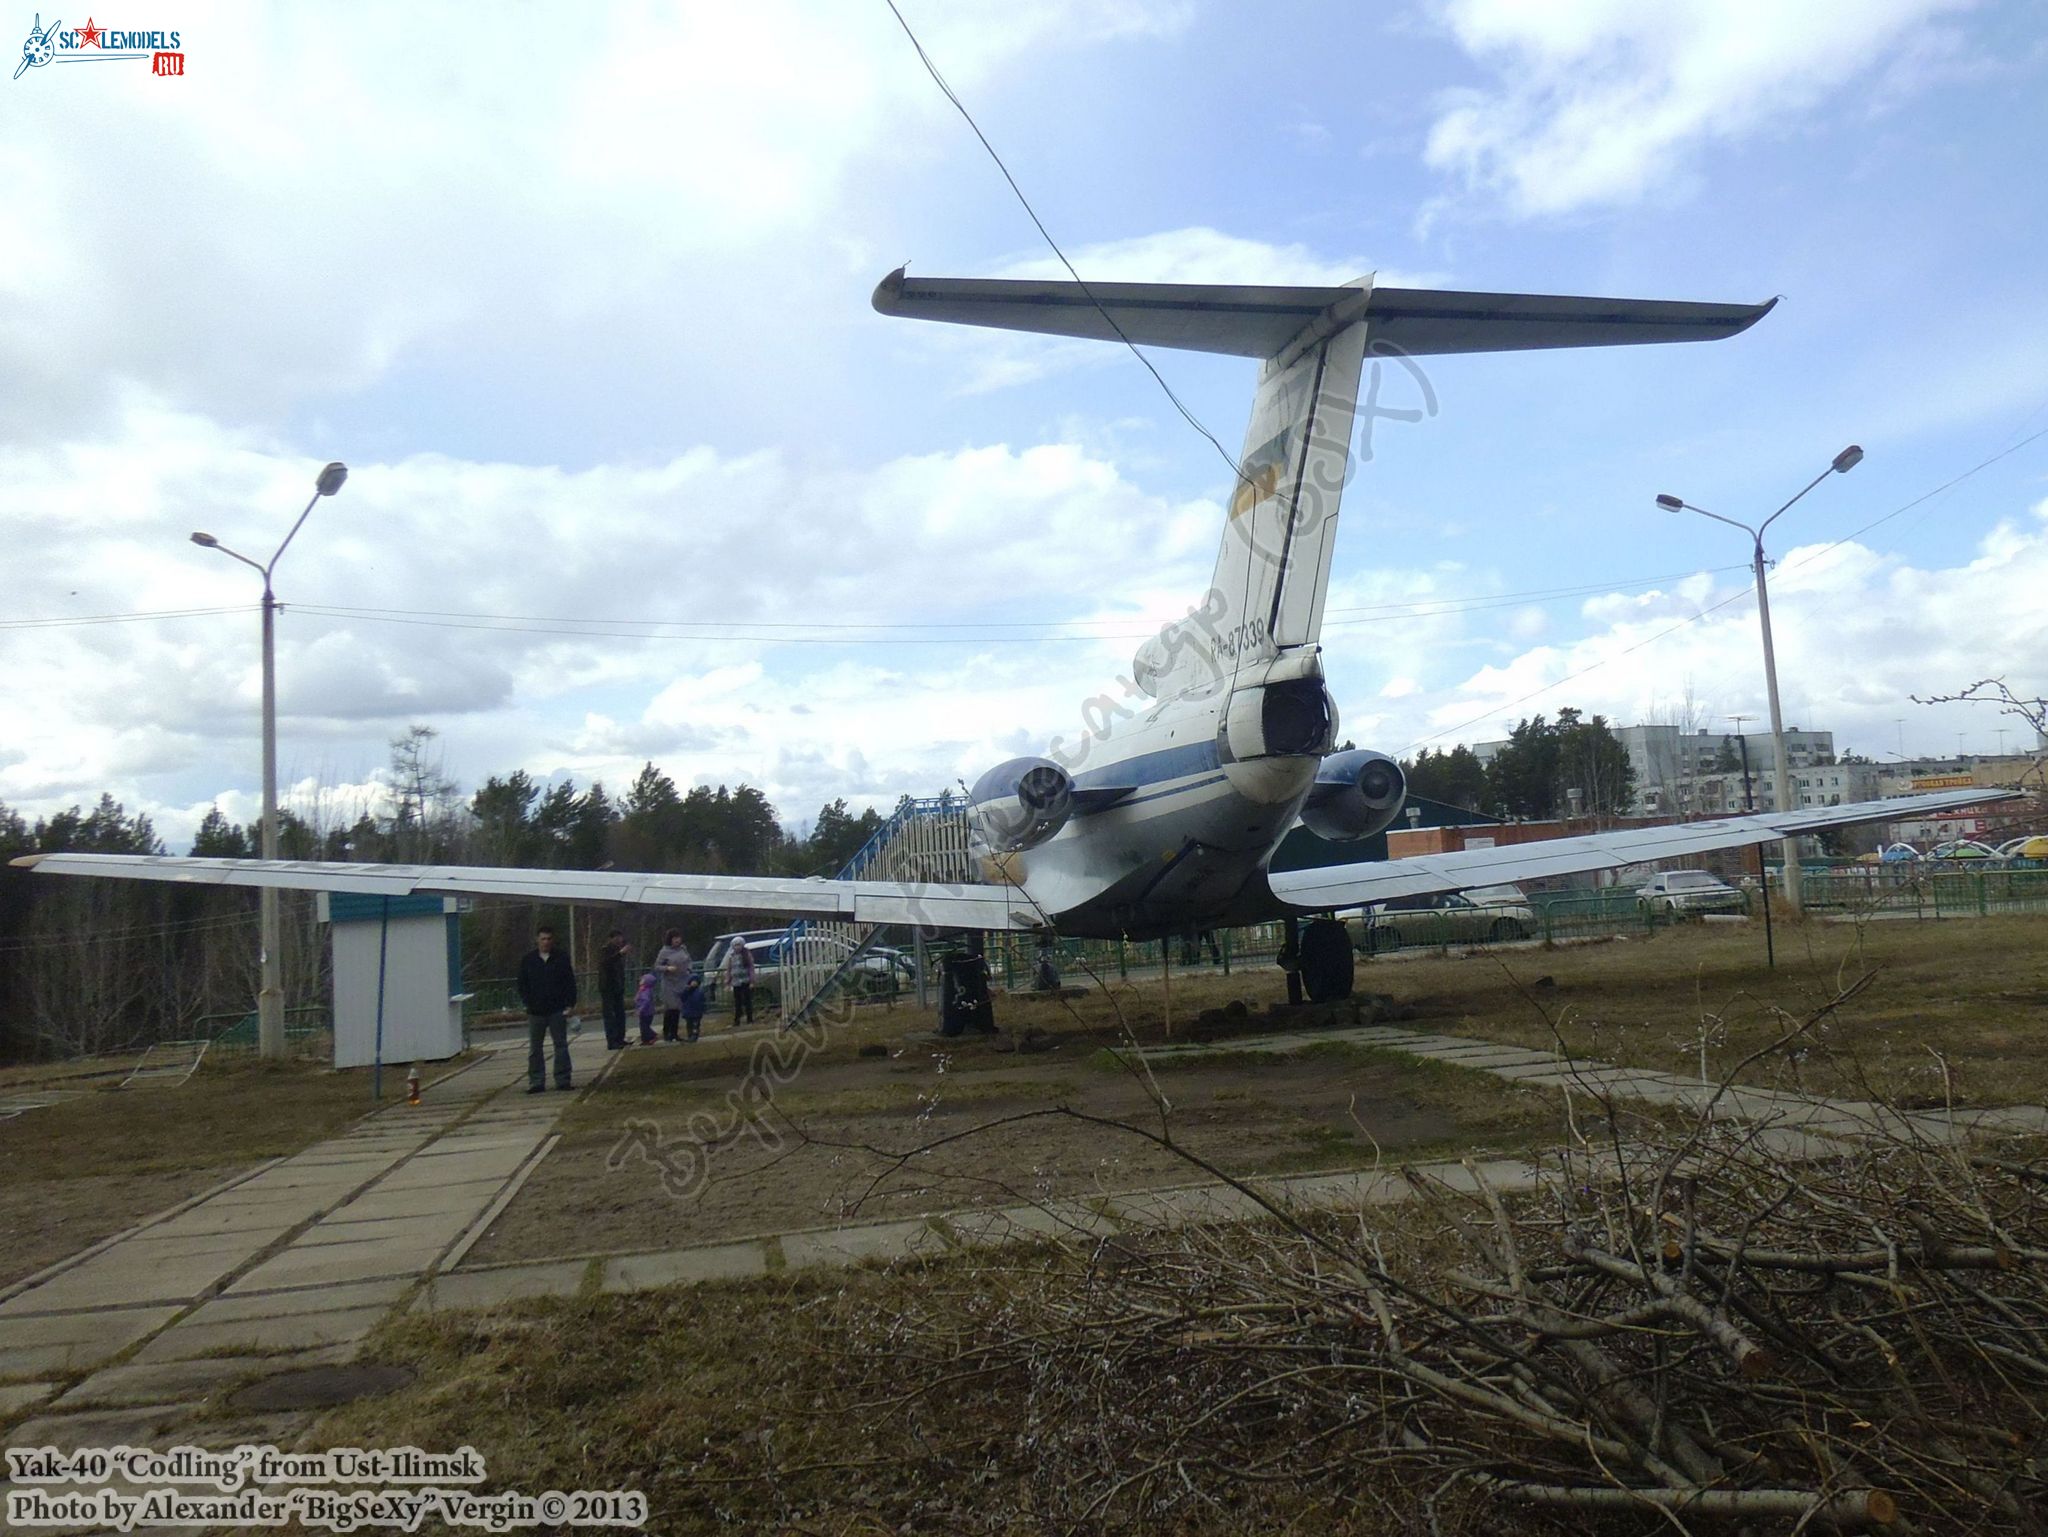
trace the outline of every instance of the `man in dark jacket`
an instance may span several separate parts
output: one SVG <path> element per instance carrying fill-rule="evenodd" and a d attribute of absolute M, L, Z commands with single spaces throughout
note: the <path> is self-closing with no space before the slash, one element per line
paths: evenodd
<path fill-rule="evenodd" d="M 546 1088 L 543 1035 L 553 1035 L 555 1088 L 559 1090 L 571 1089 L 571 1065 L 567 1042 L 566 1011 L 575 1004 L 577 996 L 575 976 L 568 957 L 555 950 L 553 929 L 543 926 L 536 933 L 536 948 L 522 959 L 518 977 L 518 990 L 529 1017 L 529 1093 L 540 1093 Z"/>
<path fill-rule="evenodd" d="M 601 954 L 598 985 L 603 1015 L 607 1047 L 610 1051 L 623 1049 L 626 1044 L 626 1016 L 625 993 L 627 954 L 627 941 L 622 931 L 613 930 Z"/>

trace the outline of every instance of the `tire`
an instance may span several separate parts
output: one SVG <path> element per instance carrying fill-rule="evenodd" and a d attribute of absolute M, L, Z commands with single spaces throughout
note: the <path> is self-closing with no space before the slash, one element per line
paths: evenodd
<path fill-rule="evenodd" d="M 1501 943 L 1517 941 L 1526 937 L 1526 932 L 1522 924 L 1513 919 L 1503 918 L 1494 922 L 1489 931 L 1489 939 L 1495 943 Z"/>
<path fill-rule="evenodd" d="M 1342 923 L 1331 919 L 1316 919 L 1305 926 L 1301 942 L 1300 961 L 1302 981 L 1310 1003 L 1325 1003 L 1349 998 L 1354 990 L 1354 951 L 1349 933 Z"/>

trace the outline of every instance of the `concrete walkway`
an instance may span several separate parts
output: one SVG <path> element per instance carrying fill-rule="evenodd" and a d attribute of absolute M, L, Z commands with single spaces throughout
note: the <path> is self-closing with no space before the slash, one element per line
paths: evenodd
<path fill-rule="evenodd" d="M 540 1154 L 570 1094 L 524 1094 L 524 1042 L 493 1051 L 429 1086 L 420 1107 L 398 1103 L 367 1117 L 346 1133 L 251 1172 L 0 1292 L 0 1379 L 29 1379 L 0 1385 L 0 1419 L 40 1406 L 41 1414 L 7 1432 L 12 1445 L 149 1444 L 225 1383 L 346 1353 L 426 1274 L 465 1243 L 513 1179 Z M 606 1063 L 601 1037 L 584 1035 L 571 1046 L 578 1084 L 587 1088 Z M 47 1376 L 72 1376 L 90 1372 L 60 1395 Z"/>

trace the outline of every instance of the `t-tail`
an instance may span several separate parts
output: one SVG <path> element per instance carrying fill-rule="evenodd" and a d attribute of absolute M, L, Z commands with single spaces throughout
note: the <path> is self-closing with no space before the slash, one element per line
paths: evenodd
<path fill-rule="evenodd" d="M 1336 288 L 909 278 L 901 268 L 878 284 L 873 301 L 880 313 L 1005 329 L 1253 357 L 1263 364 L 1210 589 L 1189 613 L 1140 647 L 1133 681 L 1157 698 L 1218 688 L 1254 669 L 1269 678 L 1298 669 L 1273 665 L 1294 653 L 1302 677 L 1320 676 L 1315 661 L 1365 360 L 1439 354 L 1721 339 L 1738 334 L 1775 304 L 1748 305 L 1377 288 L 1370 276 Z"/>

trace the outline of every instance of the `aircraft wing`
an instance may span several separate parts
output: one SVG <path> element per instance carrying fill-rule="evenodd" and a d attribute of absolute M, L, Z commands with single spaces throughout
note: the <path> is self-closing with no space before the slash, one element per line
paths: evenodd
<path fill-rule="evenodd" d="M 523 898 L 541 901 L 603 903 L 845 920 L 855 922 L 995 930 L 1027 927 L 1038 921 L 1037 911 L 1013 886 L 772 878 L 615 871 L 592 871 L 55 853 L 16 858 L 13 863 L 42 873 L 150 880 L 205 886 L 272 887 L 381 896 L 426 895 Z"/>
<path fill-rule="evenodd" d="M 1863 823 L 1901 819 L 2016 798 L 2024 792 L 1976 789 L 1938 792 L 1783 813 L 1764 813 L 1694 823 L 1619 829 L 1588 835 L 1452 853 L 1269 873 L 1270 889 L 1286 906 L 1305 911 L 1329 911 L 1392 899 L 1604 870 L 1761 843 Z"/>

